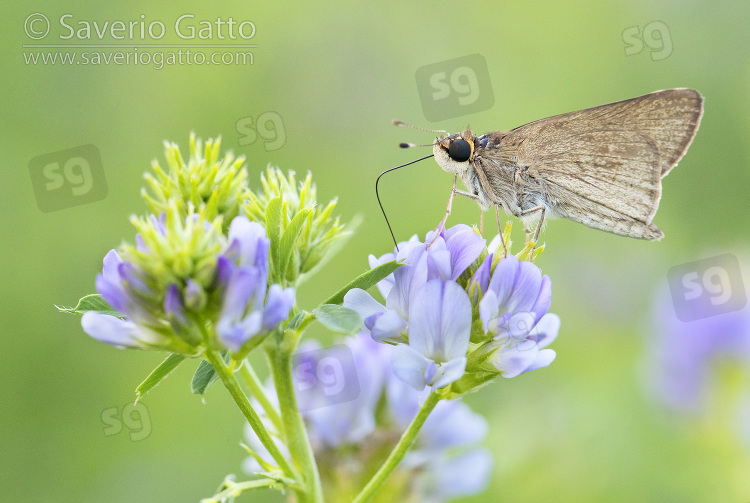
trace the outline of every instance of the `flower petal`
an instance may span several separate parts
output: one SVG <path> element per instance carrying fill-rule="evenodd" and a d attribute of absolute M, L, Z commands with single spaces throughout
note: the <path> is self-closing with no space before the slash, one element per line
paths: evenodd
<path fill-rule="evenodd" d="M 556 352 L 551 349 L 544 349 L 539 351 L 535 360 L 526 370 L 527 371 L 535 370 L 540 368 L 544 368 L 548 366 L 553 362 L 556 357 Z"/>
<path fill-rule="evenodd" d="M 427 449 L 433 456 L 447 449 L 475 444 L 482 441 L 486 437 L 488 430 L 487 420 L 479 414 L 475 413 L 464 403 L 458 400 L 443 400 L 438 404 L 433 412 L 427 419 L 419 434 L 422 442 L 422 449 Z"/>
<path fill-rule="evenodd" d="M 395 280 L 393 273 L 391 274 L 379 282 L 378 281 L 377 287 L 384 300 L 387 299 L 390 292 L 393 287 Z M 394 253 L 387 253 L 378 258 L 371 254 L 368 257 L 368 262 L 371 270 L 385 263 L 394 260 L 396 257 Z"/>
<path fill-rule="evenodd" d="M 422 390 L 426 385 L 425 374 L 428 367 L 432 362 L 408 345 L 404 344 L 399 344 L 393 348 L 392 361 L 392 367 L 395 375 L 404 382 L 408 384 L 416 390 Z"/>
<path fill-rule="evenodd" d="M 504 378 L 509 378 L 516 377 L 527 370 L 535 361 L 539 352 L 535 347 L 527 348 L 527 350 L 519 350 L 517 345 L 512 344 L 510 347 L 502 347 L 494 352 L 491 358 L 491 362 Z"/>
<path fill-rule="evenodd" d="M 453 279 L 451 276 L 451 253 L 446 249 L 434 249 L 431 247 L 426 255 L 428 270 L 428 279 L 438 278 L 444 281 Z M 435 244 L 440 244 L 441 240 L 435 242 Z"/>
<path fill-rule="evenodd" d="M 475 301 L 480 297 L 484 295 L 488 288 L 491 275 L 491 266 L 494 255 L 491 252 L 477 269 L 469 282 L 470 288 L 474 288 L 473 299 Z"/>
<path fill-rule="evenodd" d="M 530 311 L 539 295 L 542 284 L 542 277 L 541 270 L 535 265 L 528 261 L 521 261 L 518 267 L 518 271 L 512 293 L 505 304 L 507 312 Z"/>
<path fill-rule="evenodd" d="M 504 305 L 508 300 L 513 290 L 519 266 L 519 261 L 515 256 L 511 255 L 500 259 L 497 264 L 491 278 L 489 286 L 489 290 L 494 292 L 496 296 L 498 305 Z"/>
<path fill-rule="evenodd" d="M 364 290 L 355 287 L 345 294 L 343 301 L 343 306 L 354 310 L 359 313 L 363 321 L 362 330 L 368 330 L 364 324 L 364 320 L 374 314 L 385 312 L 386 308 L 372 297 L 369 293 Z"/>
<path fill-rule="evenodd" d="M 164 311 L 168 319 L 174 317 L 180 324 L 185 325 L 187 324 L 187 319 L 185 315 L 185 306 L 178 286 L 174 284 L 170 284 L 167 289 L 164 301 Z"/>
<path fill-rule="evenodd" d="M 111 306 L 121 313 L 127 314 L 128 300 L 120 276 L 119 267 L 123 262 L 118 253 L 113 249 L 108 252 L 103 260 L 103 269 L 101 274 L 97 275 L 96 282 L 96 289 Z"/>
<path fill-rule="evenodd" d="M 216 330 L 219 341 L 225 346 L 233 352 L 239 352 L 244 343 L 254 336 L 258 334 L 262 326 L 262 312 L 254 311 L 241 320 L 233 320 L 226 318 L 220 319 L 216 326 Z"/>
<path fill-rule="evenodd" d="M 262 326 L 265 331 L 268 331 L 275 327 L 278 323 L 286 319 L 295 301 L 295 293 L 293 288 L 282 289 L 279 284 L 273 284 L 269 289 L 264 309 Z"/>
<path fill-rule="evenodd" d="M 482 492 L 488 484 L 493 465 L 493 458 L 489 451 L 483 448 L 478 448 L 470 451 L 452 456 L 443 456 L 437 459 L 429 468 L 428 477 L 432 483 L 426 488 L 436 501 L 452 500 L 459 497 L 472 495 Z"/>
<path fill-rule="evenodd" d="M 370 330 L 373 340 L 380 342 L 386 342 L 386 341 L 398 343 L 405 342 L 405 338 L 403 334 L 406 332 L 407 324 L 395 311 L 388 310 L 382 313 L 377 313 L 368 317 L 363 321 L 366 327 Z"/>
<path fill-rule="evenodd" d="M 485 247 L 486 241 L 470 227 L 455 229 L 459 226 L 454 226 L 446 232 L 447 237 L 446 242 L 446 247 L 450 253 L 452 274 L 450 279 L 456 280 L 479 256 Z"/>
<path fill-rule="evenodd" d="M 398 268 L 394 273 L 394 286 L 391 290 L 386 300 L 386 307 L 390 309 L 396 310 L 401 318 L 408 321 L 409 311 L 409 306 L 417 292 L 426 283 L 428 276 L 428 268 L 426 252 L 424 245 L 420 244 L 412 249 L 406 259 L 406 265 Z"/>
<path fill-rule="evenodd" d="M 487 333 L 490 328 L 490 321 L 497 318 L 499 314 L 499 303 L 495 291 L 489 289 L 479 303 L 479 314 L 485 334 Z"/>
<path fill-rule="evenodd" d="M 546 274 L 542 279 L 541 286 L 536 300 L 529 311 L 535 314 L 535 322 L 538 323 L 543 316 L 548 312 L 551 304 L 551 280 Z"/>
<path fill-rule="evenodd" d="M 445 282 L 438 279 L 432 279 L 420 291 L 410 308 L 409 317 L 409 345 L 426 357 L 437 362 L 444 362 L 465 356 L 468 348 L 471 324 L 471 304 L 465 291 L 456 283 L 451 281 Z"/>
<path fill-rule="evenodd" d="M 188 308 L 194 310 L 200 310 L 205 307 L 207 300 L 207 295 L 204 289 L 196 282 L 191 278 L 189 278 L 186 283 L 185 294 L 185 303 Z"/>
<path fill-rule="evenodd" d="M 532 333 L 535 337 L 539 348 L 541 349 L 546 347 L 556 339 L 561 324 L 559 316 L 553 313 L 549 313 L 544 315 L 534 329 Z"/>
<path fill-rule="evenodd" d="M 465 357 L 459 357 L 439 365 L 439 378 L 431 380 L 434 381 L 429 383 L 435 388 L 440 388 L 459 380 L 464 374 L 467 362 L 467 358 Z"/>
<path fill-rule="evenodd" d="M 261 279 L 257 269 L 253 267 L 237 267 L 232 273 L 227 286 L 224 296 L 221 317 L 233 320 L 239 320 L 244 314 L 248 307 L 248 303 L 259 288 L 264 288 L 265 284 L 260 284 Z"/>
<path fill-rule="evenodd" d="M 238 242 L 240 247 L 240 258 L 239 265 L 248 266 L 255 266 L 259 268 L 261 272 L 266 272 L 268 265 L 268 253 L 270 241 L 266 236 L 265 228 L 257 222 L 251 222 L 247 217 L 239 216 L 233 219 L 230 225 L 228 237 L 230 243 Z"/>
<path fill-rule="evenodd" d="M 81 321 L 82 328 L 88 335 L 102 342 L 121 348 L 126 347 L 141 348 L 145 347 L 140 340 L 140 331 L 135 323 L 111 316 L 92 311 L 88 311 L 83 314 Z"/>

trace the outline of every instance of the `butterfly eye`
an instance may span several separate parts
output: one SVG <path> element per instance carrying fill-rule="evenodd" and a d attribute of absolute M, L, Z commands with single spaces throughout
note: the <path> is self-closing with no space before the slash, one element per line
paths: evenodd
<path fill-rule="evenodd" d="M 471 153 L 471 148 L 469 144 L 466 140 L 458 138 L 454 140 L 450 143 L 449 150 L 449 155 L 451 159 L 457 162 L 463 162 L 467 161 L 470 157 Z"/>

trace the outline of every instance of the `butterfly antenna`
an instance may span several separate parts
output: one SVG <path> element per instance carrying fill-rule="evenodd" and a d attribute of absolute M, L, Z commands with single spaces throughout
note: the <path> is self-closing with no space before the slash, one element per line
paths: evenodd
<path fill-rule="evenodd" d="M 399 120 L 393 119 L 393 124 L 400 127 L 405 127 L 424 131 L 431 132 L 449 134 L 447 131 L 443 130 L 430 129 L 412 125 Z"/>
<path fill-rule="evenodd" d="M 401 148 L 423 147 L 431 147 L 434 145 L 432 144 L 424 144 L 404 143 L 400 143 L 399 146 Z"/>
<path fill-rule="evenodd" d="M 433 156 L 435 154 L 431 154 L 415 160 L 396 167 L 391 168 L 384 171 L 377 177 L 375 186 L 376 192 L 376 197 L 388 227 L 397 251 L 400 251 L 396 239 L 379 196 L 378 185 L 380 179 L 383 175 L 387 173 L 404 167 L 426 159 Z"/>

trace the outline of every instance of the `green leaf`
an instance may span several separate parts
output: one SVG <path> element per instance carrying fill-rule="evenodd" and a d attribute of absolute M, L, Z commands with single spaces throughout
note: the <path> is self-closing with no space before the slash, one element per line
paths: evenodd
<path fill-rule="evenodd" d="M 302 326 L 307 324 L 309 319 L 313 318 L 309 312 L 303 310 L 298 313 L 290 320 L 285 329 L 285 330 L 289 330 L 298 331 Z"/>
<path fill-rule="evenodd" d="M 172 353 L 158 366 L 154 369 L 140 385 L 136 389 L 136 402 L 146 395 L 150 390 L 156 386 L 174 370 L 187 356 L 175 353 Z"/>
<path fill-rule="evenodd" d="M 101 295 L 97 294 L 90 294 L 80 299 L 77 306 L 73 308 L 69 308 L 58 306 L 54 306 L 61 312 L 72 314 L 84 314 L 85 312 L 92 311 L 98 312 L 102 314 L 123 318 L 123 316 L 105 301 Z"/>
<path fill-rule="evenodd" d="M 308 209 L 301 209 L 292 220 L 284 231 L 280 241 L 279 275 L 279 279 L 286 277 L 286 272 L 294 247 L 296 241 L 308 217 L 312 210 Z"/>
<path fill-rule="evenodd" d="M 195 394 L 204 394 L 209 385 L 215 381 L 218 377 L 218 375 L 212 365 L 205 360 L 201 360 L 193 376 L 191 383 L 191 392 Z"/>
<path fill-rule="evenodd" d="M 395 260 L 380 265 L 373 269 L 359 276 L 324 302 L 323 304 L 341 304 L 346 293 L 353 288 L 359 288 L 366 290 L 372 287 L 385 278 L 402 265 Z"/>
<path fill-rule="evenodd" d="M 274 267 L 278 269 L 280 265 L 280 243 L 282 212 L 282 201 L 280 197 L 275 197 L 268 202 L 266 209 L 266 229 L 267 235 L 270 241 L 270 247 L 271 261 Z"/>
<path fill-rule="evenodd" d="M 360 315 L 354 310 L 335 304 L 324 304 L 313 310 L 313 313 L 321 323 L 332 331 L 344 334 L 354 334 L 360 330 L 362 322 Z"/>

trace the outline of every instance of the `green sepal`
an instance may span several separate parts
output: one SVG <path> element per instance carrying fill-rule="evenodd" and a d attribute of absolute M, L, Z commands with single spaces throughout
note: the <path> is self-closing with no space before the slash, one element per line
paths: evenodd
<path fill-rule="evenodd" d="M 476 313 L 473 314 L 474 321 L 472 322 L 470 334 L 470 342 L 476 344 L 483 343 L 492 338 L 492 334 L 485 334 L 482 321 Z M 478 311 L 478 308 L 473 308 L 477 311 Z"/>
<path fill-rule="evenodd" d="M 303 310 L 294 315 L 287 325 L 285 330 L 299 331 L 302 326 L 306 326 L 315 317 L 310 313 Z"/>
<path fill-rule="evenodd" d="M 358 312 L 340 305 L 334 304 L 324 304 L 313 310 L 313 314 L 319 322 L 329 329 L 335 332 L 349 335 L 356 333 L 361 329 L 362 324 L 362 320 Z"/>
<path fill-rule="evenodd" d="M 289 223 L 284 231 L 280 241 L 280 257 L 278 265 L 278 278 L 281 280 L 287 277 L 287 269 L 289 265 L 290 259 L 294 251 L 296 241 L 305 223 L 312 211 L 311 209 L 301 209 Z"/>
<path fill-rule="evenodd" d="M 479 371 L 481 372 L 467 373 L 461 378 L 450 386 L 448 395 L 445 397 L 451 399 L 466 393 L 475 391 L 492 381 L 500 375 L 498 372 L 493 372 Z"/>
<path fill-rule="evenodd" d="M 544 250 L 546 246 L 546 243 L 538 247 L 533 251 L 531 260 L 532 262 L 536 260 L 541 254 Z"/>
<path fill-rule="evenodd" d="M 322 304 L 341 304 L 346 293 L 352 289 L 357 288 L 366 290 L 374 286 L 379 282 L 395 271 L 395 270 L 403 264 L 393 260 L 376 267 L 359 276 L 337 292 Z"/>
<path fill-rule="evenodd" d="M 273 472 L 280 472 L 277 466 L 272 465 L 266 461 L 257 453 L 250 447 L 244 443 L 240 443 L 240 446 L 262 466 L 260 467 L 268 473 Z"/>
<path fill-rule="evenodd" d="M 150 373 L 147 377 L 136 389 L 136 403 L 152 389 L 156 386 L 174 370 L 182 361 L 186 359 L 185 355 L 174 353 L 172 353 Z"/>
<path fill-rule="evenodd" d="M 82 315 L 86 312 L 91 311 L 97 312 L 101 314 L 123 318 L 123 315 L 117 311 L 99 294 L 90 294 L 80 299 L 76 307 L 70 308 L 55 306 L 60 312 L 72 314 L 78 314 Z"/>
<path fill-rule="evenodd" d="M 265 218 L 265 223 L 267 235 L 270 242 L 270 248 L 271 262 L 274 268 L 278 270 L 280 263 L 280 244 L 282 212 L 282 199 L 279 197 L 274 197 L 267 204 Z"/>
<path fill-rule="evenodd" d="M 207 361 L 202 358 L 195 372 L 191 381 L 191 392 L 195 394 L 199 394 L 203 395 L 208 387 L 218 378 L 218 374 L 212 365 Z M 228 351 L 226 350 L 221 351 L 221 355 L 225 362 L 229 360 Z"/>

